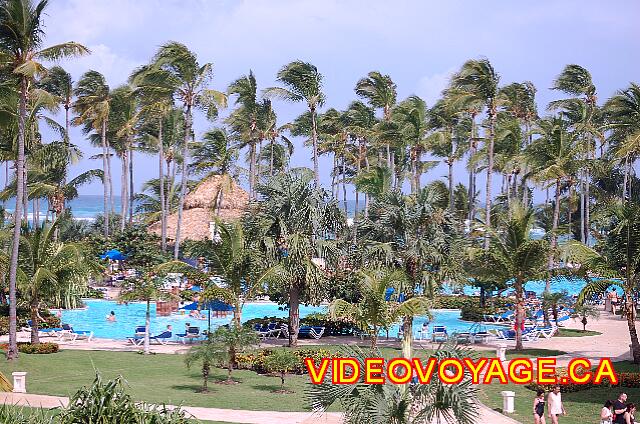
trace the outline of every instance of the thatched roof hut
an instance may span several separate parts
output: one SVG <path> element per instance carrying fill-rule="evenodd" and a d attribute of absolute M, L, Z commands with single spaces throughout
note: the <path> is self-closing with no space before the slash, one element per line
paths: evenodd
<path fill-rule="evenodd" d="M 240 218 L 244 214 L 249 202 L 249 196 L 232 178 L 224 178 L 218 175 L 213 175 L 199 183 L 185 198 L 185 205 L 182 216 L 181 241 L 186 239 L 193 240 L 204 240 L 212 238 L 214 231 L 214 206 L 221 192 L 222 198 L 218 208 L 216 208 L 215 217 L 224 220 L 232 220 Z M 177 212 L 167 216 L 167 237 L 168 241 L 174 241 L 177 224 Z M 161 225 L 159 221 L 150 226 L 149 230 L 159 235 L 161 234 Z"/>

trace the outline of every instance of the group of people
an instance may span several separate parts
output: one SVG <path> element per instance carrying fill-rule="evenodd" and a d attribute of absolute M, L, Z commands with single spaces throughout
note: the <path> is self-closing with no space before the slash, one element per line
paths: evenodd
<path fill-rule="evenodd" d="M 559 385 L 556 385 L 551 392 L 549 392 L 545 400 L 545 391 L 541 389 L 536 390 L 538 391 L 533 403 L 534 424 L 546 424 L 545 413 L 545 407 L 546 405 L 548 417 L 551 419 L 551 424 L 558 424 L 559 417 L 562 416 L 567 415 L 562 400 L 562 396 Z"/>
<path fill-rule="evenodd" d="M 533 403 L 534 424 L 546 424 L 545 413 L 545 409 L 547 409 L 547 415 L 550 419 L 552 424 L 559 424 L 559 417 L 567 415 L 562 400 L 562 395 L 560 391 L 560 386 L 556 385 L 551 392 L 549 392 L 545 400 L 545 390 L 539 389 Z M 601 410 L 600 417 L 600 424 L 635 424 L 635 419 L 636 405 L 633 403 L 627 403 L 627 394 L 623 392 L 619 394 L 618 398 L 613 401 L 607 400 Z"/>
<path fill-rule="evenodd" d="M 627 399 L 627 393 L 620 393 L 617 399 L 613 401 L 607 400 L 602 408 L 600 416 L 601 424 L 635 424 L 635 419 L 636 405 L 633 403 L 626 403 Z"/>

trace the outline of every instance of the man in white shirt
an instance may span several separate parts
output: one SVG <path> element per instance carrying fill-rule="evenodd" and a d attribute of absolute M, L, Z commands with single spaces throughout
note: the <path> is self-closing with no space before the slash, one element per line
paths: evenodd
<path fill-rule="evenodd" d="M 561 415 L 567 415 L 563 404 L 559 385 L 556 385 L 553 389 L 548 395 L 547 399 L 548 409 L 548 413 L 552 424 L 558 424 L 558 417 Z"/>

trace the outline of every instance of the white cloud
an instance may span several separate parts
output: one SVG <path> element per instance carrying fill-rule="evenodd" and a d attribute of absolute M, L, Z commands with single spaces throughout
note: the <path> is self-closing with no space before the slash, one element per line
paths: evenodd
<path fill-rule="evenodd" d="M 441 96 L 442 91 L 446 88 L 449 83 L 451 77 L 455 71 L 455 68 L 451 68 L 446 71 L 439 73 L 423 76 L 419 81 L 416 90 L 416 94 L 426 100 L 429 107 L 431 107 Z"/>

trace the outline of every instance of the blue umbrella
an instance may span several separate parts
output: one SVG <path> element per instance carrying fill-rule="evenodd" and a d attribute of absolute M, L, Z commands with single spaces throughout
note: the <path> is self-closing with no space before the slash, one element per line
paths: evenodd
<path fill-rule="evenodd" d="M 99 256 L 102 259 L 120 260 L 124 260 L 128 257 L 118 250 L 116 249 L 112 249 Z"/>

